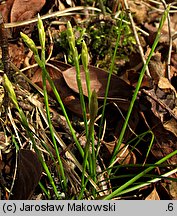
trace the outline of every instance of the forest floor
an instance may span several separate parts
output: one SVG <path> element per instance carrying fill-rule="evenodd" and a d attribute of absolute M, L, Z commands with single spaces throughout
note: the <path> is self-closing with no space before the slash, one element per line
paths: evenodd
<path fill-rule="evenodd" d="M 0 75 L 0 199 L 131 199 L 152 200 L 177 199 L 177 28 L 177 1 L 149 0 L 138 1 L 134 0 L 85 1 L 79 0 L 7 0 L 0 2 L 0 44 L 1 48 Z M 50 76 L 46 83 L 46 95 L 45 92 L 45 70 Z M 73 39 L 68 30 L 72 26 Z M 33 41 L 25 40 L 24 34 Z M 87 80 L 91 86 L 89 93 Z M 37 56 L 42 59 L 36 61 Z M 55 91 L 51 83 L 55 84 Z M 85 72 L 88 70 L 89 78 Z M 38 19 L 42 20 L 43 28 L 41 23 Z M 34 41 L 35 45 L 30 47 Z"/>

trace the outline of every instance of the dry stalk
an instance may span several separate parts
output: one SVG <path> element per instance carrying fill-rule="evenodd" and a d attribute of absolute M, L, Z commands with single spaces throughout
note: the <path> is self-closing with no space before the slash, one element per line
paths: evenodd
<path fill-rule="evenodd" d="M 127 0 L 124 0 L 125 9 L 128 11 L 128 15 L 130 20 L 131 26 L 132 24 L 132 28 L 135 38 L 136 42 L 138 46 L 141 57 L 142 60 L 144 65 L 146 64 L 146 60 L 144 54 L 143 49 L 140 42 L 137 31 L 135 25 L 134 21 L 132 16 L 128 5 Z M 147 74 L 150 78 L 151 77 L 148 66 L 146 68 L 146 76 Z"/>
<path fill-rule="evenodd" d="M 171 74 L 170 76 L 171 72 L 170 74 L 171 59 L 172 45 L 172 41 L 173 41 L 172 37 L 170 20 L 170 16 L 168 13 L 167 17 L 168 27 L 169 41 L 169 49 L 168 53 L 167 68 L 167 77 L 170 81 Z M 165 10 L 167 9 L 167 5 L 165 1 L 166 0 L 161 0 L 161 1 L 163 5 Z"/>

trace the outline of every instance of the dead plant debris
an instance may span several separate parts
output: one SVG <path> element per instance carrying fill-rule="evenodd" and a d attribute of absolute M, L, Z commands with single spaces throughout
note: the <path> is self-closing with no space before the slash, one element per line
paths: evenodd
<path fill-rule="evenodd" d="M 23 32 L 33 39 L 40 51 L 37 27 L 37 23 L 32 21 L 39 13 L 43 20 L 46 36 L 46 67 L 53 81 L 67 111 L 75 133 L 83 149 L 86 144 L 85 128 L 83 126 L 82 110 L 76 76 L 76 70 L 66 34 L 66 25 L 67 21 L 71 22 L 76 40 L 76 46 L 80 54 L 81 52 L 83 39 L 88 47 L 89 59 L 89 70 L 91 91 L 95 90 L 97 94 L 99 107 L 95 125 L 95 146 L 97 147 L 103 105 L 111 63 L 116 43 L 117 34 L 120 30 L 118 26 L 122 24 L 119 44 L 115 59 L 104 115 L 104 128 L 102 128 L 101 141 L 98 158 L 96 162 L 98 173 L 98 182 L 92 182 L 88 184 L 97 190 L 97 197 L 103 197 L 111 193 L 111 191 L 123 184 L 134 175 L 140 173 L 147 164 L 152 164 L 177 150 L 177 56 L 176 52 L 177 42 L 176 36 L 177 28 L 177 3 L 172 1 L 169 15 L 170 23 L 166 21 L 161 33 L 160 40 L 148 66 L 149 73 L 144 76 L 128 125 L 125 135 L 115 162 L 114 174 L 110 175 L 105 171 L 108 166 L 121 132 L 139 77 L 143 64 L 141 53 L 137 45 L 126 8 L 127 3 L 131 13 L 144 55 L 145 61 L 150 52 L 157 32 L 160 19 L 164 10 L 164 5 L 160 1 L 152 1 L 144 0 L 140 2 L 135 0 L 121 1 L 105 1 L 105 12 L 96 1 L 68 1 L 30 0 L 26 1 L 20 0 L 6 0 L 0 7 L 0 11 L 3 17 L 8 44 L 4 44 L 4 39 L 0 37 L 0 44 L 2 48 L 0 64 L 1 87 L 0 106 L 1 115 L 0 122 L 0 199 L 48 199 L 57 199 L 56 195 L 33 147 L 28 133 L 22 124 L 20 116 L 12 102 L 3 98 L 9 97 L 5 92 L 2 79 L 4 69 L 3 64 L 10 62 L 14 66 L 12 72 L 12 81 L 19 105 L 25 114 L 29 127 L 30 132 L 33 136 L 38 150 L 46 163 L 59 193 L 62 199 L 78 198 L 81 188 L 81 173 L 80 166 L 83 160 L 80 156 L 70 129 L 48 81 L 47 88 L 53 128 L 68 184 L 67 189 L 64 193 L 58 174 L 60 168 L 47 121 L 43 95 L 35 88 L 35 84 L 42 89 L 42 71 L 36 63 L 33 54 L 22 40 L 19 33 Z M 169 178 L 177 179 L 177 173 L 175 172 L 159 181 L 148 185 L 119 198 L 122 199 L 143 199 L 147 200 L 176 199 L 177 195 L 174 184 Z M 150 173 L 161 177 L 177 167 L 177 153 Z M 86 106 L 87 117 L 89 121 L 89 103 L 86 79 L 84 69 L 81 64 L 80 69 L 80 75 Z M 95 199 L 88 187 L 84 195 L 84 199 Z M 4 62 L 3 51 L 4 46 L 8 46 L 8 55 Z M 86 6 L 100 9 L 96 11 L 88 9 L 81 10 L 79 6 Z M 38 184 L 40 182 L 50 193 L 45 193 Z M 63 11 L 63 15 L 49 16 L 59 11 Z M 14 26 L 8 29 L 8 23 Z M 0 29 L 4 28 L 1 20 Z M 118 176 L 127 174 L 122 178 L 118 178 Z M 141 179 L 146 181 L 148 176 Z M 20 69 L 23 74 L 19 74 Z"/>

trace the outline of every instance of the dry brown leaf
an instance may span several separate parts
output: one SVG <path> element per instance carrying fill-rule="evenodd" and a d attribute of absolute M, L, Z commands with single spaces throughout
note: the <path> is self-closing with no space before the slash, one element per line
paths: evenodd
<path fill-rule="evenodd" d="M 21 66 L 23 63 L 26 56 L 24 46 L 23 44 L 14 44 L 10 43 L 9 46 L 9 54 L 10 58 L 13 63 L 14 64 L 19 68 L 21 68 Z"/>
<path fill-rule="evenodd" d="M 175 135 L 170 131 L 166 130 L 161 122 L 161 120 L 156 116 L 155 112 L 149 109 L 147 109 L 144 113 L 147 121 L 150 127 L 151 127 L 156 139 L 156 142 L 153 144 L 152 149 L 152 153 L 156 159 L 160 160 L 162 158 L 175 151 L 176 150 L 177 140 Z M 177 155 L 176 155 L 167 160 L 172 164 L 177 164 Z"/>
<path fill-rule="evenodd" d="M 170 195 L 174 198 L 172 199 L 177 200 L 177 182 L 173 182 L 173 180 L 169 185 L 169 189 Z"/>
<path fill-rule="evenodd" d="M 97 68 L 93 66 L 89 66 L 90 81 L 91 91 L 95 90 L 97 94 L 98 98 L 104 98 L 109 74 L 105 71 L 101 69 Z M 109 94 L 108 92 L 108 97 L 113 98 L 119 98 L 126 99 L 131 98 L 132 94 L 132 87 L 123 80 L 116 76 L 117 75 L 112 75 L 110 85 Z M 76 77 L 76 71 L 75 67 L 72 67 L 67 70 L 62 72 L 65 80 L 68 86 L 74 91 L 78 93 L 79 93 Z M 82 65 L 81 67 L 80 65 L 80 76 L 82 84 L 83 92 L 84 96 L 88 96 L 87 89 L 85 74 L 85 72 Z"/>
<path fill-rule="evenodd" d="M 177 94 L 175 89 L 169 81 L 168 79 L 164 77 L 160 77 L 158 84 L 158 86 L 156 90 L 156 95 L 157 97 L 164 105 L 165 106 L 171 109 L 174 109 L 176 105 L 176 100 Z M 165 107 L 160 107 L 157 109 L 161 116 L 163 122 L 164 116 L 165 118 L 166 110 L 163 108 Z"/>
<path fill-rule="evenodd" d="M 64 103 L 67 107 L 69 109 L 78 115 L 82 117 L 82 111 L 79 98 L 78 91 L 77 83 L 76 78 L 76 72 L 75 67 L 71 67 L 70 65 L 55 61 L 50 62 L 61 70 L 58 70 L 52 67 L 48 66 L 47 65 L 47 69 Z M 90 75 L 91 79 L 91 90 L 96 90 L 99 99 L 103 99 L 105 94 L 108 76 L 107 72 L 101 69 L 91 66 L 89 66 Z M 116 98 L 127 99 L 132 96 L 132 87 L 124 81 L 118 77 L 112 74 L 112 77 L 108 96 L 112 99 L 118 99 Z M 39 67 L 32 78 L 32 81 L 41 87 L 42 87 L 42 73 Z M 87 90 L 85 77 L 85 73 L 81 65 L 81 79 L 83 88 L 83 92 L 86 97 L 87 95 Z M 55 97 L 50 86 L 47 81 L 47 90 L 51 97 Z M 124 107 L 127 105 L 123 103 L 118 105 Z M 59 71 L 64 70 L 66 71 Z"/>
<path fill-rule="evenodd" d="M 136 164 L 136 158 L 135 154 L 131 151 L 130 150 L 127 145 L 126 146 L 123 142 L 120 147 L 120 150 L 117 155 L 116 158 L 117 163 L 124 165 L 129 164 Z M 102 155 L 103 159 L 105 157 L 108 159 L 113 153 L 114 149 L 116 145 L 116 141 L 112 141 L 114 142 L 103 142 L 104 148 L 102 145 Z"/>
<path fill-rule="evenodd" d="M 9 16 L 11 9 L 12 6 L 14 2 L 14 0 L 7 0 L 5 3 L 0 5 L 0 10 L 2 14 L 4 22 L 7 23 L 9 22 Z"/>
<path fill-rule="evenodd" d="M 147 6 L 137 1 L 131 0 L 131 1 L 129 0 L 128 2 L 130 9 L 131 13 L 132 12 L 134 16 L 134 18 L 137 24 L 141 24 L 144 23 L 148 16 L 147 15 L 147 10 L 148 10 Z"/>
<path fill-rule="evenodd" d="M 176 95 L 176 90 L 175 89 L 171 84 L 168 79 L 164 77 L 160 77 L 158 84 L 158 87 L 163 90 L 167 92 L 168 90 L 168 92 L 171 91 L 173 91 Z"/>
<path fill-rule="evenodd" d="M 69 64 L 67 64 L 61 61 L 55 60 L 50 60 L 49 63 L 57 67 L 59 70 L 64 71 L 70 68 L 71 67 L 73 67 Z"/>
<path fill-rule="evenodd" d="M 164 128 L 169 131 L 172 132 L 177 138 L 177 121 L 176 120 L 172 118 L 173 119 L 171 119 L 168 121 L 164 123 Z"/>
<path fill-rule="evenodd" d="M 131 70 L 127 70 L 126 73 L 125 75 L 124 73 L 124 78 L 126 78 L 130 83 L 130 85 L 134 87 L 135 88 L 136 88 L 138 81 L 139 77 L 139 73 L 135 70 L 133 69 L 129 69 Z M 141 88 L 151 89 L 153 86 L 152 78 L 151 78 L 146 75 L 144 75 L 141 85 Z M 127 75 L 127 79 L 126 77 Z"/>
<path fill-rule="evenodd" d="M 162 63 L 161 57 L 161 53 L 157 52 L 155 53 L 154 53 L 150 61 L 148 66 L 149 68 L 150 73 L 153 81 L 154 81 L 155 84 L 157 84 L 160 78 L 161 77 L 165 77 L 166 73 L 166 68 L 165 64 Z M 150 47 L 148 50 L 150 51 Z"/>
<path fill-rule="evenodd" d="M 152 192 L 147 196 L 145 200 L 160 200 L 160 198 L 156 189 L 155 187 Z"/>
<path fill-rule="evenodd" d="M 130 102 L 128 101 L 117 101 L 113 102 L 110 102 L 106 107 L 105 112 L 105 116 L 107 128 L 107 134 L 109 137 L 109 133 L 113 133 L 116 138 L 117 138 L 120 136 L 121 130 L 125 121 L 125 116 L 127 112 L 130 105 Z M 124 135 L 124 140 L 125 144 L 128 140 L 130 140 L 132 136 L 135 131 L 140 119 L 139 118 L 139 108 L 138 110 L 136 104 L 133 109 L 129 120 L 128 127 Z"/>
<path fill-rule="evenodd" d="M 31 80 L 33 81 L 31 82 L 38 84 L 41 88 L 42 86 L 42 71 L 40 67 L 37 67 L 33 70 L 36 70 Z M 48 72 L 52 80 L 59 79 L 62 77 L 61 71 L 57 70 L 56 69 L 49 66 L 46 66 Z M 52 91 L 52 90 L 48 82 L 48 80 L 46 84 L 47 86 L 47 90 L 49 93 L 49 95 Z"/>
<path fill-rule="evenodd" d="M 120 151 L 117 155 L 117 161 L 118 163 L 123 165 L 130 164 L 136 164 L 136 158 L 135 154 L 131 151 L 130 150 L 127 145 L 126 145 L 122 143 L 120 149 Z"/>
<path fill-rule="evenodd" d="M 65 81 L 61 72 L 53 67 L 47 66 L 47 69 L 50 75 L 63 102 L 66 107 L 73 112 L 78 115 L 82 117 L 82 111 L 79 98 L 67 85 Z M 40 68 L 38 67 L 33 77 L 32 76 L 32 81 L 42 88 L 42 72 Z M 55 96 L 47 80 L 46 87 L 47 85 L 47 89 L 48 93 L 51 97 L 55 98 Z M 60 68 L 60 66 L 57 67 L 62 69 L 68 67 L 70 67 L 69 66 L 62 63 Z M 59 62 L 55 62 L 55 65 L 60 64 Z M 53 63 L 54 65 L 54 62 Z"/>
<path fill-rule="evenodd" d="M 46 1 L 47 0 L 15 0 L 12 7 L 11 11 L 10 20 L 12 22 L 14 22 L 26 20 L 31 18 L 41 10 L 41 9 L 44 5 Z"/>
<path fill-rule="evenodd" d="M 31 196 L 34 190 L 38 184 L 41 177 L 42 171 L 42 167 L 40 162 L 36 153 L 30 150 L 21 149 L 18 153 L 18 157 L 17 176 L 13 189 L 11 199 L 15 199 L 19 200 L 26 199 L 30 199 Z"/>

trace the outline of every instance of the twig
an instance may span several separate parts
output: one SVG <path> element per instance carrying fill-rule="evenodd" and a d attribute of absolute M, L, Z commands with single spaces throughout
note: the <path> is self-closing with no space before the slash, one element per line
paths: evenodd
<path fill-rule="evenodd" d="M 177 116 L 175 114 L 168 106 L 159 99 L 153 96 L 151 93 L 144 89 L 140 90 L 152 99 L 157 103 L 164 109 L 167 110 L 174 119 L 177 120 Z"/>
<path fill-rule="evenodd" d="M 10 65 L 11 67 L 16 73 L 21 75 L 25 80 L 26 81 L 31 84 L 34 88 L 36 88 L 41 95 L 43 95 L 43 90 L 38 86 L 34 83 L 24 74 L 10 61 Z M 31 69 L 33 65 L 29 67 L 30 68 L 31 67 Z"/>
<path fill-rule="evenodd" d="M 172 5 L 171 6 L 170 8 L 177 9 L 177 7 L 175 6 L 174 6 L 177 2 L 173 1 L 174 2 L 168 2 Z M 153 0 L 149 0 L 147 1 L 154 3 L 152 4 L 161 5 L 161 3 L 157 1 Z"/>
<path fill-rule="evenodd" d="M 102 0 L 99 0 L 99 4 L 102 12 L 105 17 L 106 13 L 105 7 Z"/>
<path fill-rule="evenodd" d="M 124 0 L 125 9 L 128 11 L 128 15 L 131 23 L 133 32 L 135 37 L 136 42 L 138 46 L 141 57 L 144 65 L 146 64 L 146 61 L 142 47 L 139 39 L 138 34 L 136 30 L 136 29 L 133 18 L 132 17 L 129 7 L 127 3 L 127 0 Z M 150 78 L 151 76 L 147 65 L 146 69 L 146 73 Z"/>
<path fill-rule="evenodd" d="M 4 67 L 4 73 L 8 76 L 9 80 L 11 78 L 10 73 L 10 62 L 9 64 L 10 60 L 8 50 L 8 42 L 6 30 L 4 26 L 3 18 L 1 12 L 0 13 L 0 45 L 2 49 L 2 60 Z"/>
<path fill-rule="evenodd" d="M 172 45 L 172 40 L 171 25 L 170 20 L 170 16 L 168 13 L 167 17 L 168 25 L 169 41 L 169 49 L 168 53 L 167 68 L 167 77 L 169 81 L 170 79 L 170 69 L 171 59 Z M 166 0 L 161 0 L 162 3 L 166 11 L 167 8 L 167 5 L 165 1 Z"/>
<path fill-rule="evenodd" d="M 42 16 L 41 17 L 42 20 L 54 17 L 66 16 L 70 15 L 70 12 L 74 12 L 76 13 L 78 11 L 86 10 L 90 10 L 100 12 L 101 10 L 97 8 L 91 7 L 87 7 L 80 6 L 76 7 L 68 8 L 62 11 L 52 12 L 54 13 L 44 15 Z M 37 22 L 38 20 L 37 18 L 33 18 L 33 19 L 18 22 L 6 23 L 5 24 L 5 28 L 17 27 L 30 24 L 31 23 Z"/>
<path fill-rule="evenodd" d="M 126 118 L 123 113 L 119 107 L 117 103 L 113 102 L 114 105 L 117 109 L 124 121 L 125 121 L 125 117 Z M 133 134 L 137 137 L 139 136 L 133 131 L 133 130 L 130 125 L 129 123 L 127 127 L 128 127 L 128 128 L 132 133 Z"/>
<path fill-rule="evenodd" d="M 119 1 L 120 0 L 115 0 L 113 4 L 112 10 L 112 14 L 115 14 L 118 7 Z"/>
<path fill-rule="evenodd" d="M 10 61 L 8 49 L 8 41 L 5 26 L 4 28 L 4 23 L 3 18 L 1 12 L 0 13 L 0 44 L 2 51 L 2 61 L 4 68 L 4 74 L 6 74 L 10 81 L 12 76 L 12 74 L 11 76 L 10 65 Z M 9 103 L 9 99 L 8 94 L 5 88 L 3 89 L 5 89 L 4 93 L 3 104 L 6 111 L 7 111 L 7 110 Z"/>
<path fill-rule="evenodd" d="M 82 166 L 78 161 L 75 156 L 66 145 L 61 138 L 59 134 L 59 133 L 56 132 L 55 128 L 53 128 L 53 129 L 56 139 L 64 151 L 65 151 L 65 149 L 69 150 L 67 151 L 67 155 L 75 164 L 82 173 Z M 38 100 L 37 102 L 33 97 L 33 100 L 30 100 L 30 97 L 28 97 L 29 101 L 35 105 L 37 108 L 38 106 L 39 111 L 41 114 L 43 118 L 43 119 L 48 126 L 48 124 L 46 114 L 46 113 L 41 104 Z M 90 182 L 97 191 L 100 191 L 100 189 L 92 179 L 93 178 L 90 178 L 87 172 L 85 172 L 85 176 L 87 179 L 88 177 Z M 100 195 L 104 195 L 103 192 L 100 192 Z"/>
<path fill-rule="evenodd" d="M 53 51 L 54 44 L 51 31 L 49 26 L 48 30 L 50 41 L 50 48 L 49 52 L 50 50 L 48 58 L 46 60 L 47 63 L 51 58 Z"/>
<path fill-rule="evenodd" d="M 148 37 L 149 35 L 149 33 L 143 30 L 137 26 L 135 26 L 136 29 L 144 35 Z M 122 19 L 122 22 L 127 24 L 130 25 L 130 22 L 127 21 L 123 19 L 119 18 L 118 19 L 119 13 L 117 12 L 114 17 L 116 19 L 120 20 L 121 21 Z"/>
<path fill-rule="evenodd" d="M 164 10 L 151 5 L 148 3 L 144 1 L 142 1 L 142 5 L 143 4 L 150 8 L 155 10 L 160 13 L 163 13 L 164 11 Z M 171 13 L 177 13 L 177 6 L 173 6 L 173 5 L 169 8 L 173 8 L 168 12 Z M 150 0 L 148 1 L 154 3 L 157 5 L 161 5 L 161 3 L 156 1 Z"/>

